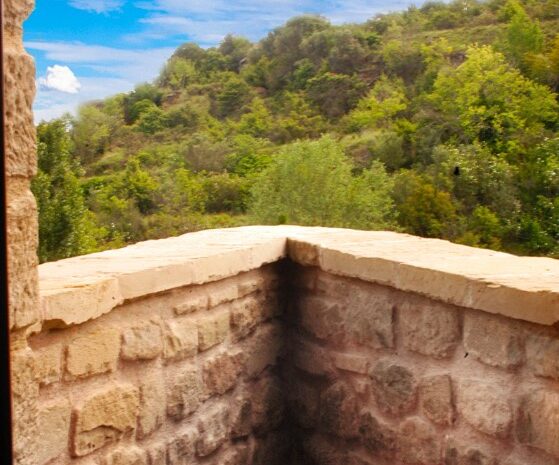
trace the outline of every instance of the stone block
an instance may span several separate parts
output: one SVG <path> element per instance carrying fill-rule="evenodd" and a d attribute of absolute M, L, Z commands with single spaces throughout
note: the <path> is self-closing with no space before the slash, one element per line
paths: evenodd
<path fill-rule="evenodd" d="M 423 413 L 426 417 L 438 425 L 449 426 L 453 424 L 455 417 L 453 399 L 452 382 L 449 375 L 437 375 L 424 378 L 420 381 L 419 388 L 420 405 Z"/>
<path fill-rule="evenodd" d="M 267 367 L 276 364 L 277 359 L 282 353 L 283 345 L 284 341 L 283 336 L 283 329 L 278 323 L 268 324 L 259 328 L 244 344 L 244 350 L 247 356 L 246 363 L 246 369 L 249 377 L 254 377 L 261 373 Z"/>
<path fill-rule="evenodd" d="M 512 368 L 517 367 L 523 363 L 524 357 L 524 351 L 522 333 L 519 329 L 517 324 L 504 318 L 484 313 L 472 311 L 466 311 L 464 318 L 464 346 L 469 355 L 488 365 L 503 368 Z"/>
<path fill-rule="evenodd" d="M 216 307 L 223 304 L 233 301 L 239 298 L 238 288 L 238 284 L 234 278 L 229 280 L 225 280 L 221 282 L 213 284 L 208 288 L 209 304 L 210 308 Z"/>
<path fill-rule="evenodd" d="M 285 402 L 283 391 L 279 379 L 272 377 L 266 377 L 259 380 L 251 386 L 250 396 L 252 403 L 252 423 L 254 432 L 258 435 L 261 435 L 277 428 L 283 422 Z"/>
<path fill-rule="evenodd" d="M 213 465 L 247 465 L 249 458 L 249 449 L 247 445 L 238 445 L 237 447 L 231 448 L 224 452 L 221 456 L 217 458 Z"/>
<path fill-rule="evenodd" d="M 332 352 L 331 357 L 332 355 L 333 362 L 336 367 L 342 370 L 365 375 L 369 373 L 370 369 L 370 363 L 369 358 L 363 355 L 351 353 L 344 353 Z"/>
<path fill-rule="evenodd" d="M 198 368 L 194 365 L 183 367 L 180 372 L 168 378 L 167 383 L 167 415 L 174 419 L 175 421 L 179 421 L 195 411 L 200 404 L 202 395 L 202 380 Z"/>
<path fill-rule="evenodd" d="M 160 325 L 155 321 L 151 321 L 133 326 L 124 330 L 122 336 L 122 344 L 121 355 L 124 360 L 148 360 L 156 358 L 161 352 L 163 347 Z"/>
<path fill-rule="evenodd" d="M 198 436 L 198 431 L 194 426 L 188 425 L 175 435 L 167 444 L 167 465 L 191 465 L 194 461 L 195 446 Z"/>
<path fill-rule="evenodd" d="M 54 344 L 38 350 L 35 354 L 37 377 L 41 385 L 48 385 L 60 381 L 62 369 L 62 344 Z"/>
<path fill-rule="evenodd" d="M 147 448 L 148 464 L 151 465 L 166 465 L 166 445 L 163 443 L 155 443 Z"/>
<path fill-rule="evenodd" d="M 509 435 L 513 420 L 513 412 L 508 399 L 508 391 L 504 386 L 500 386 L 493 383 L 486 382 L 481 379 L 466 379 L 459 382 L 457 407 L 462 418 L 474 428 L 483 433 L 501 438 L 505 438 Z"/>
<path fill-rule="evenodd" d="M 527 356 L 527 364 L 537 376 L 544 377 L 559 381 L 559 334 L 555 336 L 538 335 L 534 334 L 528 337 L 526 346 Z"/>
<path fill-rule="evenodd" d="M 143 438 L 149 435 L 158 429 L 164 422 L 166 411 L 166 391 L 163 378 L 157 373 L 142 378 L 140 385 L 140 402 L 138 422 L 138 438 Z"/>
<path fill-rule="evenodd" d="M 389 427 L 381 422 L 369 411 L 362 411 L 359 416 L 359 436 L 363 445 L 372 454 L 385 457 L 393 454 L 396 447 L 396 433 Z"/>
<path fill-rule="evenodd" d="M 225 340 L 229 332 L 230 320 L 230 313 L 228 308 L 218 308 L 209 315 L 201 317 L 197 320 L 198 336 L 198 346 L 200 351 L 204 351 L 219 344 Z"/>
<path fill-rule="evenodd" d="M 196 442 L 196 455 L 202 457 L 208 456 L 219 448 L 222 444 L 226 442 L 229 436 L 229 429 L 228 425 L 229 419 L 229 410 L 227 404 L 223 403 L 219 403 L 214 405 L 202 414 L 198 423 L 199 438 Z"/>
<path fill-rule="evenodd" d="M 337 375 L 330 353 L 321 347 L 317 345 L 307 342 L 301 339 L 295 339 L 293 345 L 293 362 L 296 367 L 314 376 L 329 377 Z"/>
<path fill-rule="evenodd" d="M 183 317 L 167 321 L 164 330 L 164 335 L 163 354 L 165 359 L 178 360 L 194 356 L 198 353 L 199 335 L 197 321 L 188 317 Z"/>
<path fill-rule="evenodd" d="M 526 394 L 520 399 L 518 411 L 517 430 L 517 437 L 521 443 L 543 450 L 555 457 L 559 459 L 559 393 L 555 391 L 549 391 L 540 389 Z"/>
<path fill-rule="evenodd" d="M 244 355 L 242 351 L 238 350 L 222 353 L 214 356 L 205 361 L 203 367 L 203 376 L 205 391 L 209 396 L 216 395 L 221 395 L 232 389 L 237 383 L 244 368 Z"/>
<path fill-rule="evenodd" d="M 72 455 L 77 456 L 84 456 L 106 445 L 119 439 L 123 433 L 133 430 L 136 426 L 139 407 L 139 399 L 138 390 L 130 385 L 114 385 L 105 388 L 87 398 L 75 413 L 74 435 L 72 439 Z"/>
<path fill-rule="evenodd" d="M 320 399 L 320 405 L 319 420 L 321 429 L 334 435 L 346 438 L 353 438 L 358 436 L 359 420 L 359 402 L 357 398 L 349 385 L 340 380 L 332 385 L 321 394 Z"/>
<path fill-rule="evenodd" d="M 66 361 L 66 378 L 70 380 L 82 378 L 97 374 L 115 371 L 120 353 L 120 332 L 117 328 L 111 327 L 98 327 L 94 329 L 86 332 L 71 341 L 67 348 Z"/>
<path fill-rule="evenodd" d="M 373 383 L 373 392 L 379 409 L 386 413 L 396 415 L 402 414 L 410 411 L 415 407 L 417 399 L 417 383 L 413 374 L 408 368 L 395 363 L 383 360 L 376 364 L 370 373 Z"/>
<path fill-rule="evenodd" d="M 404 421 L 400 426 L 398 430 L 398 455 L 401 461 L 407 465 L 441 465 L 440 450 L 440 446 L 436 432 L 430 424 L 416 417 L 412 417 Z"/>
<path fill-rule="evenodd" d="M 209 305 L 209 297 L 206 293 L 205 289 L 198 287 L 193 287 L 187 291 L 187 294 L 183 301 L 174 307 L 174 311 L 176 315 L 181 315 L 194 312 L 207 310 Z"/>
<path fill-rule="evenodd" d="M 60 399 L 47 403 L 40 408 L 37 421 L 39 433 L 37 439 L 36 450 L 38 454 L 38 463 L 42 464 L 57 457 L 66 452 L 68 444 L 71 414 L 71 406 L 68 399 Z"/>
<path fill-rule="evenodd" d="M 246 395 L 240 395 L 235 397 L 232 404 L 230 420 L 231 428 L 231 438 L 236 439 L 249 436 L 252 431 L 252 406 L 250 398 Z"/>
<path fill-rule="evenodd" d="M 264 312 L 262 300 L 255 297 L 249 297 L 232 303 L 231 308 L 231 325 L 232 331 L 236 340 L 243 338 L 253 331 L 256 326 L 263 321 L 263 314 Z"/>
<path fill-rule="evenodd" d="M 457 440 L 454 438 L 448 438 L 443 450 L 444 458 L 444 465 L 500 465 L 500 463 L 487 447 L 475 440 L 468 441 L 467 439 Z"/>
<path fill-rule="evenodd" d="M 399 307 L 400 334 L 404 347 L 414 352 L 440 359 L 448 358 L 453 355 L 461 338 L 459 315 L 460 309 L 413 296 L 409 296 Z"/>
<path fill-rule="evenodd" d="M 134 445 L 130 445 L 125 447 L 121 447 L 107 454 L 102 462 L 102 465 L 147 465 L 148 461 L 147 452 Z"/>

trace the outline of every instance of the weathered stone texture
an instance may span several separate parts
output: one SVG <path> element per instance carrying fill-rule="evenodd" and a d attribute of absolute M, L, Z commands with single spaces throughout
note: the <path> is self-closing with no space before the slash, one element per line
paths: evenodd
<path fill-rule="evenodd" d="M 505 368 L 513 368 L 518 366 L 524 361 L 523 342 L 522 333 L 512 321 L 495 316 L 478 312 L 466 311 L 464 319 L 464 343 L 466 351 L 472 356 L 486 364 L 496 367 Z"/>
<path fill-rule="evenodd" d="M 148 465 L 166 465 L 167 449 L 165 443 L 155 443 L 146 449 L 148 460 Z"/>
<path fill-rule="evenodd" d="M 399 307 L 400 312 L 401 334 L 403 345 L 410 350 L 437 358 L 447 358 L 452 356 L 461 338 L 459 316 L 459 309 L 418 298 L 404 301 Z"/>
<path fill-rule="evenodd" d="M 359 403 L 355 394 L 347 384 L 340 381 L 334 384 L 322 393 L 320 400 L 320 425 L 325 431 L 338 436 L 348 438 L 357 437 L 359 428 Z"/>
<path fill-rule="evenodd" d="M 439 440 L 434 429 L 426 422 L 416 417 L 405 420 L 401 425 L 398 432 L 398 454 L 402 462 L 408 465 L 441 465 Z"/>
<path fill-rule="evenodd" d="M 165 358 L 176 360 L 194 356 L 198 352 L 199 338 L 198 322 L 188 317 L 184 317 L 168 321 L 165 326 L 164 333 L 164 342 L 163 353 Z"/>
<path fill-rule="evenodd" d="M 197 319 L 198 337 L 198 346 L 200 351 L 204 351 L 224 341 L 229 333 L 230 319 L 229 308 L 219 308 L 210 315 L 204 316 Z"/>
<path fill-rule="evenodd" d="M 187 465 L 193 463 L 193 458 L 195 451 L 195 446 L 198 436 L 198 431 L 193 425 L 189 425 L 176 433 L 175 437 L 169 440 L 167 446 L 167 465 Z"/>
<path fill-rule="evenodd" d="M 228 439 L 229 431 L 228 420 L 229 422 L 229 410 L 226 404 L 218 404 L 211 407 L 211 409 L 204 411 L 198 424 L 199 439 L 196 442 L 196 454 L 203 457 L 209 455 L 217 449 Z"/>
<path fill-rule="evenodd" d="M 167 383 L 167 414 L 175 420 L 180 420 L 195 411 L 201 403 L 202 391 L 202 383 L 201 376 L 197 367 L 193 365 L 187 367 L 183 367 L 181 371 L 177 374 L 168 378 Z"/>
<path fill-rule="evenodd" d="M 372 370 L 370 374 L 374 383 L 373 392 L 379 408 L 384 412 L 395 415 L 407 412 L 414 408 L 417 398 L 417 383 L 412 372 L 407 368 L 388 361 L 380 361 Z"/>
<path fill-rule="evenodd" d="M 454 413 L 452 382 L 450 376 L 446 375 L 437 375 L 421 379 L 419 387 L 420 401 L 421 408 L 424 415 L 436 424 L 449 426 L 453 423 L 455 414 Z"/>
<path fill-rule="evenodd" d="M 251 395 L 251 403 L 252 425 L 257 435 L 261 435 L 266 432 L 277 429 L 283 420 L 285 403 L 284 393 L 279 379 L 272 377 L 267 377 L 261 379 L 252 386 Z"/>
<path fill-rule="evenodd" d="M 234 302 L 231 307 L 231 328 L 236 339 L 240 339 L 248 335 L 262 321 L 264 312 L 262 301 L 255 297 L 250 297 Z"/>
<path fill-rule="evenodd" d="M 538 390 L 524 395 L 521 399 L 518 410 L 517 433 L 520 442 L 527 445 L 541 449 L 558 458 L 559 458 L 559 393 L 554 391 Z"/>
<path fill-rule="evenodd" d="M 240 395 L 235 398 L 232 405 L 230 420 L 231 430 L 231 438 L 236 439 L 249 436 L 252 430 L 252 403 L 248 396 Z"/>
<path fill-rule="evenodd" d="M 502 438 L 506 438 L 509 434 L 513 420 L 513 412 L 509 401 L 506 387 L 486 382 L 482 379 L 467 379 L 460 382 L 458 390 L 458 409 L 462 417 L 474 428 L 484 433 Z"/>
<path fill-rule="evenodd" d="M 174 307 L 175 314 L 180 315 L 194 312 L 198 311 L 202 311 L 207 309 L 209 304 L 209 296 L 202 289 L 198 288 L 193 288 L 183 302 L 179 304 Z"/>
<path fill-rule="evenodd" d="M 536 375 L 553 379 L 559 382 L 559 334 L 554 336 L 536 335 L 528 336 L 526 349 L 527 351 L 527 363 Z"/>
<path fill-rule="evenodd" d="M 253 335 L 246 342 L 244 348 L 246 356 L 246 366 L 247 374 L 252 377 L 256 376 L 269 366 L 275 364 L 283 349 L 284 338 L 284 333 L 282 327 L 276 323 L 263 326 Z"/>
<path fill-rule="evenodd" d="M 140 400 L 138 423 L 138 437 L 142 438 L 149 435 L 159 428 L 164 422 L 166 411 L 166 394 L 165 385 L 162 378 L 159 373 L 155 373 L 143 379 L 139 386 Z"/>
<path fill-rule="evenodd" d="M 52 345 L 38 350 L 35 354 L 37 377 L 41 385 L 48 385 L 59 381 L 61 377 L 62 365 L 62 344 L 54 344 Z"/>
<path fill-rule="evenodd" d="M 123 331 L 122 338 L 122 358 L 126 360 L 147 360 L 155 358 L 162 352 L 162 338 L 160 325 L 154 321 L 152 322 L 146 322 L 140 325 L 133 326 Z"/>
<path fill-rule="evenodd" d="M 42 464 L 66 452 L 70 429 L 71 406 L 68 399 L 63 399 L 48 403 L 40 408 L 37 421 L 39 434 L 36 446 L 38 454 L 38 463 Z"/>
<path fill-rule="evenodd" d="M 499 465 L 499 461 L 488 449 L 475 440 L 468 441 L 466 438 L 457 440 L 454 438 L 449 438 L 449 439 L 444 447 L 444 465 Z"/>
<path fill-rule="evenodd" d="M 364 411 L 360 413 L 359 424 L 359 432 L 362 443 L 371 454 L 376 455 L 382 455 L 384 456 L 392 454 L 395 450 L 397 442 L 396 433 L 386 425 L 382 423 L 369 411 Z"/>
<path fill-rule="evenodd" d="M 107 372 L 111 372 L 116 369 L 120 351 L 121 334 L 117 328 L 109 327 L 99 327 L 95 329 L 85 332 L 71 341 L 67 348 L 66 363 L 66 378 L 70 379 L 83 378 L 93 375 Z"/>
<path fill-rule="evenodd" d="M 75 456 L 84 456 L 120 438 L 122 434 L 135 428 L 139 409 L 139 398 L 138 391 L 135 387 L 126 385 L 116 385 L 107 388 L 87 398 L 75 413 L 75 421 L 72 445 L 72 451 Z"/>
<path fill-rule="evenodd" d="M 108 454 L 107 455 L 102 462 L 102 465 L 148 465 L 148 458 L 146 452 L 138 447 L 134 446 L 126 446 L 113 451 Z"/>
<path fill-rule="evenodd" d="M 203 378 L 206 392 L 208 395 L 223 394 L 231 389 L 236 385 L 241 374 L 244 368 L 244 354 L 239 349 L 231 352 L 223 353 L 214 356 L 205 362 L 203 369 Z"/>

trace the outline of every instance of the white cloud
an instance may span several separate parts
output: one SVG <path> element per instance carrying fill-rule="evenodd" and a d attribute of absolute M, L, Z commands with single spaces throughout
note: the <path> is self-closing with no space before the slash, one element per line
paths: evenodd
<path fill-rule="evenodd" d="M 77 9 L 95 12 L 98 13 L 108 13 L 108 12 L 120 9 L 124 3 L 124 0 L 70 0 L 69 5 Z"/>
<path fill-rule="evenodd" d="M 47 73 L 45 77 L 40 77 L 38 80 L 39 87 L 46 90 L 53 90 L 74 95 L 80 91 L 81 85 L 79 81 L 73 72 L 68 66 L 55 65 L 47 68 Z"/>

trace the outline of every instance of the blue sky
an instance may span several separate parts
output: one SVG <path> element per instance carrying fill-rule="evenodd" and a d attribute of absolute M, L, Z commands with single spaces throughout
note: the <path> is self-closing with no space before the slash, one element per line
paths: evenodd
<path fill-rule="evenodd" d="M 257 40 L 293 16 L 306 13 L 322 14 L 336 24 L 351 22 L 363 22 L 377 13 L 404 9 L 410 4 L 409 0 L 157 0 L 36 0 L 36 9 L 24 26 L 26 47 L 36 60 L 38 89 L 35 105 L 36 122 L 60 116 L 65 112 L 74 112 L 80 103 L 105 97 L 120 92 L 132 90 L 137 83 L 154 80 L 165 61 L 178 45 L 191 40 L 204 46 L 216 45 L 229 32 Z"/>

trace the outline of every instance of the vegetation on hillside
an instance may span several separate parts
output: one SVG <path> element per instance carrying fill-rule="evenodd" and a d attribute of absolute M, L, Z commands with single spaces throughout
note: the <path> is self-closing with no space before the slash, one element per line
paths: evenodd
<path fill-rule="evenodd" d="M 45 261 L 200 229 L 256 223 L 324 225 L 369 229 L 391 229 L 470 245 L 536 255 L 559 256 L 559 101 L 559 0 L 457 0 L 451 3 L 432 2 L 397 13 L 379 15 L 362 24 L 334 26 L 319 16 L 296 17 L 255 44 L 241 37 L 227 36 L 219 46 L 205 50 L 190 42 L 179 47 L 154 82 L 138 85 L 134 91 L 83 106 L 77 115 L 38 125 L 39 175 L 33 184 L 40 210 L 40 259 Z"/>

